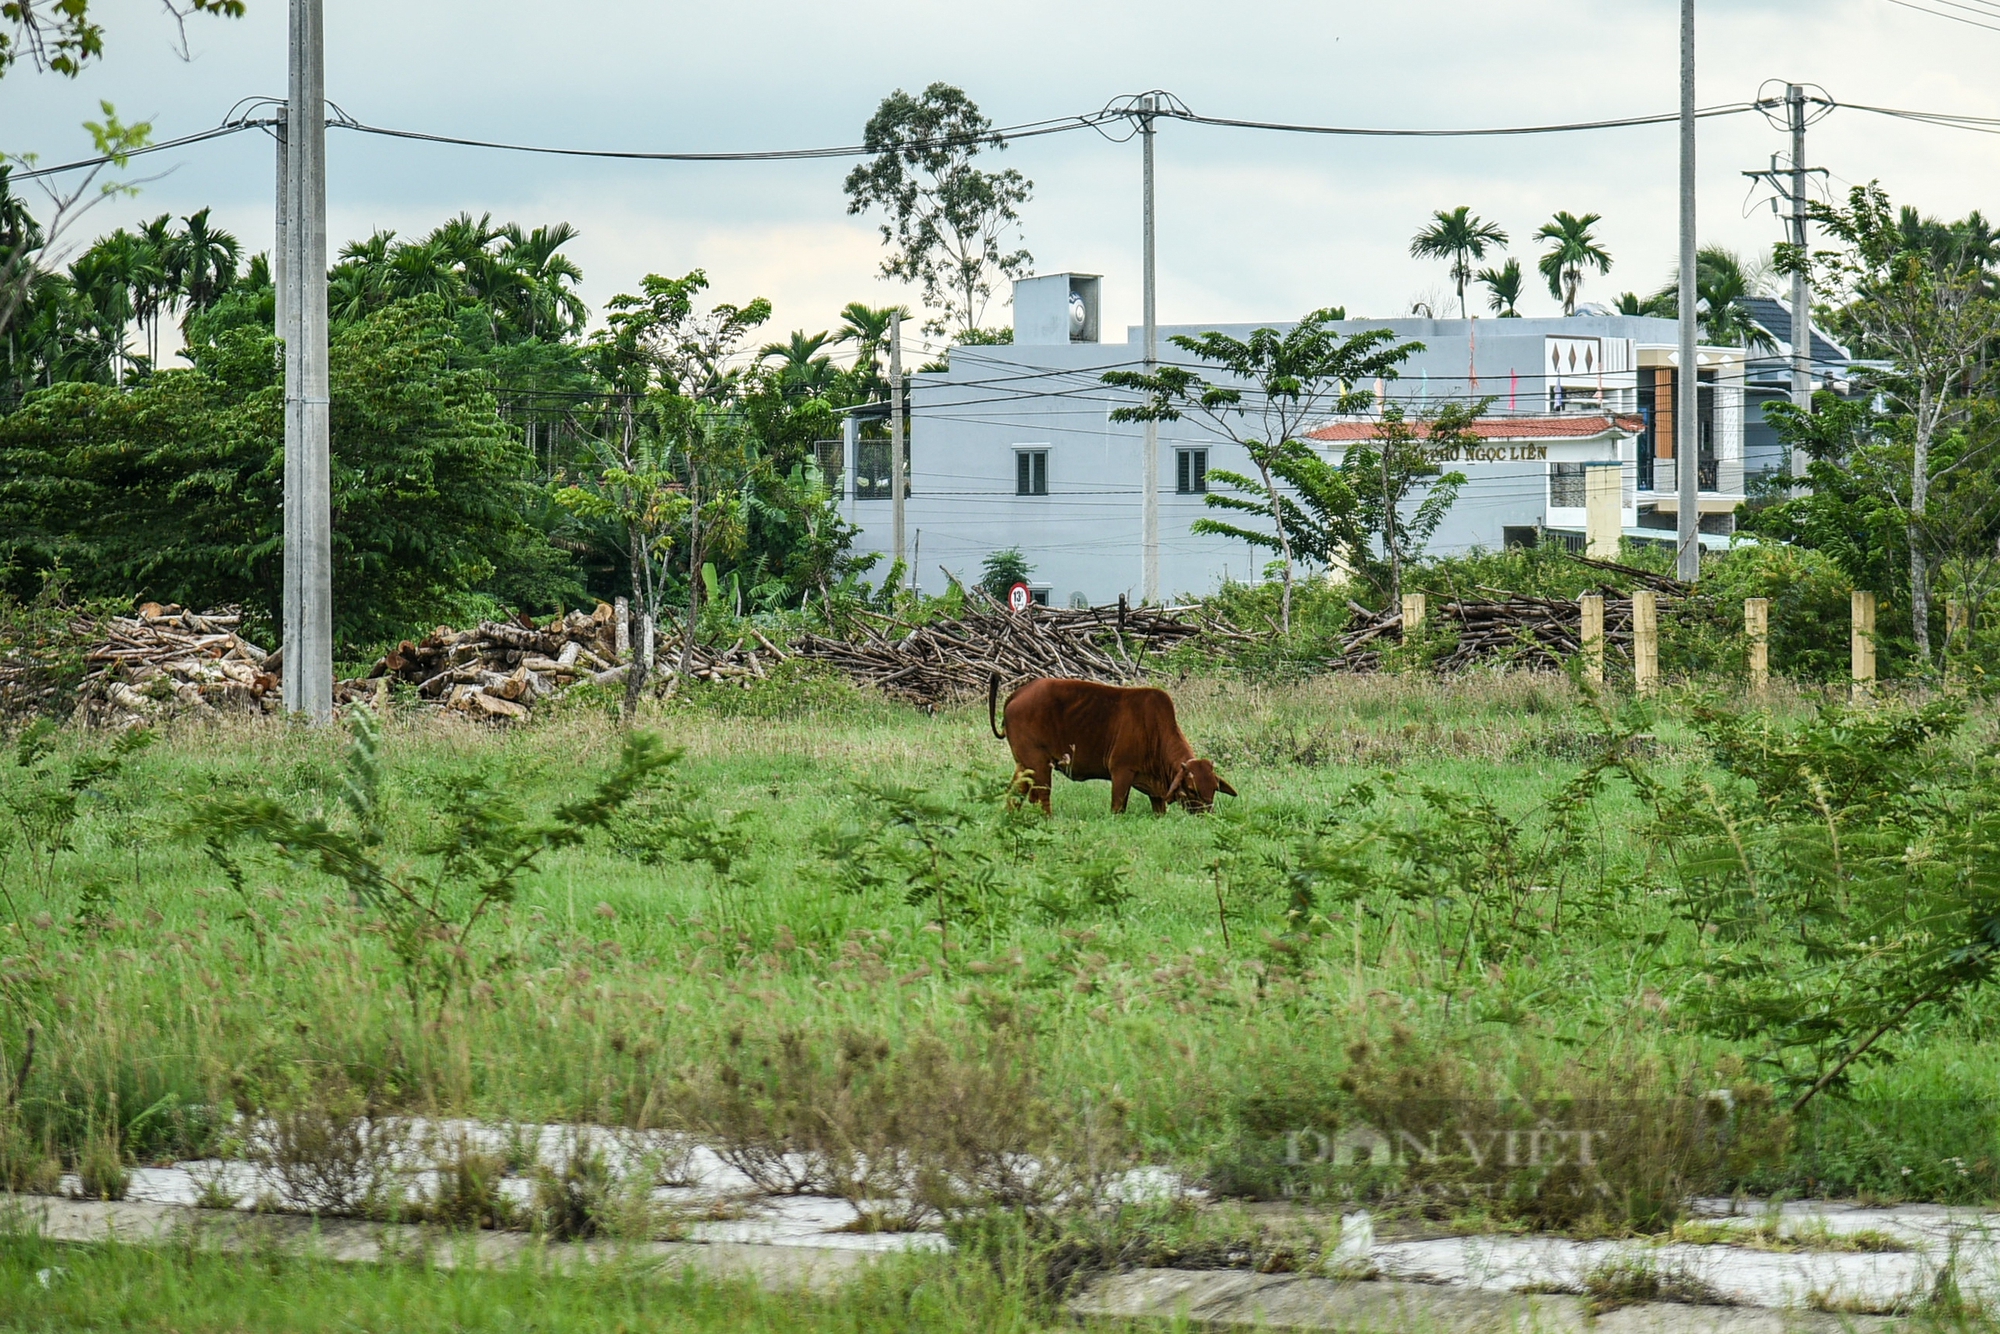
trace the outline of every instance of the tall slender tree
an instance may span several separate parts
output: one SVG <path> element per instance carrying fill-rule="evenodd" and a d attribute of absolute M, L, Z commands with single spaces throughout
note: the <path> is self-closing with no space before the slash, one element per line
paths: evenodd
<path fill-rule="evenodd" d="M 1550 221 L 1537 230 L 1536 237 L 1549 242 L 1549 246 L 1538 262 L 1538 269 L 1547 281 L 1551 295 L 1563 303 L 1565 316 L 1573 314 L 1586 268 L 1595 267 L 1600 274 L 1607 274 L 1612 266 L 1612 257 L 1597 241 L 1591 229 L 1603 218 L 1594 212 L 1578 216 L 1559 210 Z"/>
<path fill-rule="evenodd" d="M 1460 205 L 1451 211 L 1435 211 L 1432 221 L 1416 233 L 1410 244 L 1410 253 L 1415 257 L 1447 260 L 1459 303 L 1461 320 L 1467 316 L 1465 289 L 1473 274 L 1472 263 L 1485 258 L 1489 246 L 1506 246 L 1508 234 L 1496 224 L 1487 222 L 1471 212 L 1469 206 Z"/>
<path fill-rule="evenodd" d="M 1510 256 L 1502 266 L 1481 269 L 1476 276 L 1478 281 L 1487 288 L 1489 309 L 1499 317 L 1519 317 L 1517 304 L 1522 292 L 1524 277 L 1519 260 Z"/>

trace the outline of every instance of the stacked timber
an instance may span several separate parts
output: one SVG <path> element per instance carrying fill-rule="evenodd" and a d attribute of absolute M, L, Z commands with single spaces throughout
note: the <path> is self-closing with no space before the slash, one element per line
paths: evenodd
<path fill-rule="evenodd" d="M 89 629 L 95 640 L 83 655 L 87 671 L 78 689 L 77 708 L 85 725 L 120 727 L 187 715 L 207 717 L 226 712 L 275 712 L 282 708 L 276 658 L 238 635 L 242 614 L 233 607 L 199 614 L 148 601 L 131 617 L 113 617 Z"/>
<path fill-rule="evenodd" d="M 1140 677 L 1146 658 L 1204 633 L 1205 626 L 1185 618 L 1186 608 L 1113 605 L 1082 609 L 970 610 L 956 618 L 912 624 L 872 613 L 861 613 L 861 634 L 843 641 L 805 634 L 792 645 L 796 656 L 828 664 L 862 685 L 872 686 L 927 707 L 984 692 L 995 674 L 1005 687 L 1039 677 L 1065 677 L 1119 683 Z"/>
<path fill-rule="evenodd" d="M 1428 606 L 1422 629 L 1442 642 L 1428 665 L 1440 674 L 1480 665 L 1502 665 L 1530 671 L 1560 671 L 1566 659 L 1582 651 L 1582 610 L 1577 602 L 1510 594 L 1494 600 L 1470 601 L 1453 599 Z M 1327 663 L 1334 671 L 1363 673 L 1381 670 L 1384 651 L 1404 643 L 1403 619 L 1399 608 L 1378 612 L 1350 603 L 1355 615 L 1343 637 L 1342 652 Z M 1630 598 L 1605 589 L 1604 619 L 1607 656 L 1630 660 L 1632 637 L 1632 604 Z M 1661 608 L 1669 606 L 1669 597 L 1661 597 Z"/>
<path fill-rule="evenodd" d="M 440 625 L 421 641 L 406 640 L 375 663 L 365 678 L 340 683 L 342 700 L 398 683 L 413 688 L 419 699 L 477 718 L 524 719 L 538 701 L 556 697 L 581 681 L 622 688 L 631 666 L 621 660 L 616 611 L 601 602 L 593 612 L 574 611 L 540 626 L 524 616 L 510 622 L 486 621 L 464 632 Z M 687 673 L 690 679 L 747 686 L 768 676 L 759 646 L 771 662 L 789 656 L 754 631 L 725 650 L 697 643 L 692 647 Z M 682 645 L 677 634 L 663 634 L 655 656 L 654 681 L 663 686 L 680 674 Z"/>

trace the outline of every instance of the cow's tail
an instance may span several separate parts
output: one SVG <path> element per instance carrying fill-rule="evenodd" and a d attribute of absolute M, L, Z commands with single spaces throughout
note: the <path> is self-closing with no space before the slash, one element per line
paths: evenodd
<path fill-rule="evenodd" d="M 997 723 L 997 702 L 1001 679 L 997 671 L 989 675 L 989 726 L 996 738 L 1006 739 L 1006 734 Z"/>

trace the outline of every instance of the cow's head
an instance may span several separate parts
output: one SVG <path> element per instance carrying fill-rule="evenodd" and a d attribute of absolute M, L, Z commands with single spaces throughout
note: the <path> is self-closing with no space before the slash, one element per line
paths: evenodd
<path fill-rule="evenodd" d="M 1181 763 L 1165 797 L 1168 802 L 1180 801 L 1190 813 L 1204 813 L 1212 808 L 1217 792 L 1237 797 L 1237 791 L 1218 775 L 1211 761 L 1193 757 Z"/>

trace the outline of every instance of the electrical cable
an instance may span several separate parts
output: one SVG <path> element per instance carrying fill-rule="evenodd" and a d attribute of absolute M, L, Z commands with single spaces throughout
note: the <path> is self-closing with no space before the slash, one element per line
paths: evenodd
<path fill-rule="evenodd" d="M 260 122 L 224 123 L 209 129 L 157 143 L 134 148 L 117 155 L 105 155 L 52 166 L 13 171 L 10 176 L 15 180 L 31 180 L 107 164 L 116 161 L 118 157 L 129 158 L 178 148 L 234 134 L 257 126 Z"/>
<path fill-rule="evenodd" d="M 1908 0 L 1887 0 L 1888 3 L 1917 12 L 2000 33 L 2000 25 L 1985 23 L 1975 19 L 1931 9 Z M 1957 8 L 1970 8 L 1966 6 L 1954 4 L 1954 0 L 1935 0 L 1936 3 L 1951 4 Z M 1973 9 L 1969 12 L 1982 14 L 1992 17 L 2000 17 L 1985 10 Z"/>

